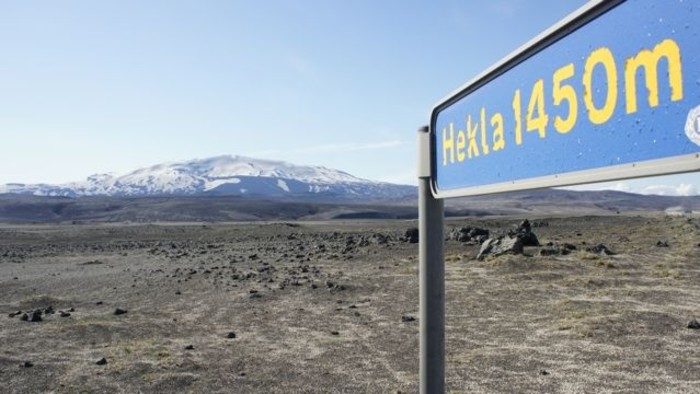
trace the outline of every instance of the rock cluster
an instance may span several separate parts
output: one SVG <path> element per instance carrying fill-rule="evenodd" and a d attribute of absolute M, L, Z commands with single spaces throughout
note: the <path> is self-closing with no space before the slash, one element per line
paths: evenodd
<path fill-rule="evenodd" d="M 601 243 L 602 244 L 598 244 L 591 247 L 588 247 L 584 250 L 590 253 L 602 255 L 614 255 L 616 254 L 612 251 L 605 245 Z"/>
<path fill-rule="evenodd" d="M 523 242 L 519 237 L 502 236 L 497 238 L 489 238 L 483 243 L 477 257 L 478 260 L 482 260 L 489 256 L 497 257 L 502 255 L 511 254 L 522 254 L 524 250 Z"/>
<path fill-rule="evenodd" d="M 574 245 L 569 243 L 557 244 L 549 243 L 547 246 L 542 248 L 539 252 L 540 256 L 549 256 L 568 255 L 578 248 Z"/>
<path fill-rule="evenodd" d="M 476 227 L 462 227 L 453 230 L 448 235 L 447 239 L 470 244 L 482 244 L 488 239 L 490 234 L 489 230 Z"/>
<path fill-rule="evenodd" d="M 477 260 L 482 260 L 488 256 L 495 257 L 508 254 L 523 254 L 525 246 L 541 246 L 537 237 L 531 230 L 531 226 L 529 221 L 525 219 L 514 229 L 509 231 L 506 235 L 488 239 L 483 242 L 480 250 L 477 256 Z"/>
<path fill-rule="evenodd" d="M 522 242 L 523 246 L 540 246 L 539 240 L 535 234 L 531 230 L 531 225 L 529 221 L 525 218 L 515 229 L 508 232 L 508 236 L 512 238 L 519 238 Z"/>
<path fill-rule="evenodd" d="M 7 317 L 12 318 L 19 316 L 19 320 L 29 322 L 42 322 L 46 316 L 57 314 L 53 306 L 49 306 L 45 308 L 40 308 L 24 312 L 25 311 L 20 310 L 13 312 L 9 313 Z M 60 317 L 70 317 L 71 313 L 69 312 L 74 312 L 74 308 L 70 308 L 68 311 L 59 310 L 58 313 Z"/>

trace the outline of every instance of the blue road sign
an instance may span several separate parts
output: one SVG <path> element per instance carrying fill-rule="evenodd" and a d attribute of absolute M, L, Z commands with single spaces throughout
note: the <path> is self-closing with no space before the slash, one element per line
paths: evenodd
<path fill-rule="evenodd" d="M 566 185 L 700 170 L 700 3 L 695 0 L 605 0 L 590 3 L 529 43 L 525 47 L 494 66 L 437 105 L 431 114 L 431 175 L 433 192 L 437 198 L 464 196 L 534 188 Z"/>

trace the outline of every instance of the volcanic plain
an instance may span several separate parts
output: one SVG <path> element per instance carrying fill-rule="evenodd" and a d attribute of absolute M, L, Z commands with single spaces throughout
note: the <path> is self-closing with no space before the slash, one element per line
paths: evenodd
<path fill-rule="evenodd" d="M 252 223 L 59 224 L 0 224 L 0 393 L 414 393 L 418 386 L 418 246 L 405 231 L 417 225 L 415 220 L 338 220 Z M 614 214 L 570 217 L 527 217 L 540 246 L 525 246 L 524 254 L 477 257 L 481 241 L 465 235 L 472 229 L 488 230 L 490 238 L 512 232 L 525 217 L 452 218 L 446 222 L 446 382 L 449 393 L 687 393 L 700 391 L 700 218 L 658 214 Z"/>

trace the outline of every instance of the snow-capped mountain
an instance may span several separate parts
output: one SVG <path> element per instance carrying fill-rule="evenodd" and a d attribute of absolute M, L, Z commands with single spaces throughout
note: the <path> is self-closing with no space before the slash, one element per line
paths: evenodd
<path fill-rule="evenodd" d="M 0 187 L 0 193 L 30 194 L 44 196 L 66 196 L 70 197 L 103 195 L 110 196 L 151 196 L 174 195 L 240 195 L 276 197 L 283 196 L 324 196 L 346 198 L 394 199 L 415 195 L 415 187 L 378 182 L 362 179 L 341 171 L 315 166 L 301 166 L 279 161 L 263 160 L 240 156 L 220 156 L 210 158 L 180 162 L 160 164 L 137 170 L 122 176 L 111 174 L 97 174 L 89 177 L 84 181 L 58 185 L 38 184 L 29 185 L 21 184 L 8 184 Z"/>

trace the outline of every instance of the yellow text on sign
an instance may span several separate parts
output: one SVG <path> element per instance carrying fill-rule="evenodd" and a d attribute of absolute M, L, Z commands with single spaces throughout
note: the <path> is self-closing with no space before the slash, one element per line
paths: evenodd
<path fill-rule="evenodd" d="M 586 110 L 588 121 L 595 125 L 602 125 L 609 121 L 615 114 L 620 86 L 619 79 L 624 80 L 625 114 L 629 115 L 638 112 L 637 78 L 643 73 L 647 94 L 646 101 L 650 108 L 659 106 L 659 64 L 664 59 L 668 68 L 668 85 L 670 89 L 670 101 L 675 102 L 683 99 L 683 78 L 680 47 L 673 39 L 665 39 L 651 49 L 643 49 L 625 60 L 620 77 L 614 55 L 609 48 L 603 47 L 593 50 L 585 60 L 581 80 L 583 106 Z M 547 96 L 544 78 L 534 82 L 525 106 L 522 100 L 523 94 L 520 89 L 515 90 L 512 101 L 513 119 L 513 139 L 516 146 L 524 144 L 523 128 L 528 132 L 536 132 L 540 139 L 547 138 L 547 132 L 552 122 L 556 133 L 567 134 L 574 129 L 579 119 L 579 93 L 571 82 L 577 73 L 574 63 L 570 63 L 554 71 L 551 80 L 551 97 Z M 444 166 L 506 150 L 505 116 L 499 112 L 490 115 L 486 108 L 481 107 L 477 116 L 467 115 L 465 128 L 456 130 L 453 122 L 442 129 L 442 162 Z M 566 108 L 564 112 L 551 119 L 546 109 L 549 97 L 554 107 Z M 595 102 L 593 92 L 596 87 L 605 92 L 605 100 L 600 103 Z M 600 69 L 604 78 L 594 78 L 595 69 Z"/>

